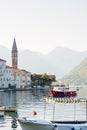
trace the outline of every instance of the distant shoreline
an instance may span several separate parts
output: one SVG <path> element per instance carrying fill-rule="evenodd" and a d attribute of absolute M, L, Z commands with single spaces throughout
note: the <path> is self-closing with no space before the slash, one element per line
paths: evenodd
<path fill-rule="evenodd" d="M 23 91 L 36 90 L 41 90 L 50 89 L 48 88 L 43 87 L 39 88 L 35 88 L 31 87 L 32 88 L 18 88 L 14 89 L 4 88 L 0 88 L 1 93 L 2 92 L 13 91 Z"/>

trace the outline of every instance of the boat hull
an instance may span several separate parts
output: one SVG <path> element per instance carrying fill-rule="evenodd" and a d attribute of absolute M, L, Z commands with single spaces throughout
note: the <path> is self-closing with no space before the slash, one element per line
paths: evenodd
<path fill-rule="evenodd" d="M 56 129 L 54 127 L 54 130 L 83 130 L 87 130 L 87 122 L 85 121 L 56 121 L 54 122 L 56 125 Z"/>
<path fill-rule="evenodd" d="M 87 122 L 85 121 L 54 121 L 49 123 L 48 121 L 38 122 L 38 120 L 27 120 L 29 121 L 25 120 L 26 121 L 22 120 L 18 119 L 20 120 L 18 120 L 21 126 L 22 130 L 87 130 Z"/>
<path fill-rule="evenodd" d="M 77 96 L 77 92 L 75 91 L 66 91 L 68 92 L 55 91 L 51 90 L 51 93 L 52 97 L 58 98 L 59 97 L 63 97 L 61 98 L 66 97 L 76 97 Z"/>
<path fill-rule="evenodd" d="M 36 120 L 31 120 L 27 121 L 21 120 L 19 119 L 18 121 L 22 129 L 23 130 L 53 130 L 54 126 L 54 125 L 55 124 L 51 123 L 45 121 L 44 123 L 39 122 Z"/>

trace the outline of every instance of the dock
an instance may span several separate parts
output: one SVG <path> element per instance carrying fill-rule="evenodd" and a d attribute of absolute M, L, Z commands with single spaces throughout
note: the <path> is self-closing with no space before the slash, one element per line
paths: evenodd
<path fill-rule="evenodd" d="M 18 110 L 16 108 L 12 107 L 6 107 L 2 106 L 1 108 L 0 106 L 0 111 L 11 112 L 16 112 Z"/>

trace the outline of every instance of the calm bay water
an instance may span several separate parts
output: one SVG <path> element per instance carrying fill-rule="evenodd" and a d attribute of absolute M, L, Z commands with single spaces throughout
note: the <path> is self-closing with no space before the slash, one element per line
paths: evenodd
<path fill-rule="evenodd" d="M 46 90 L 33 90 L 29 91 L 20 91 L 0 92 L 0 99 L 2 102 L 4 106 L 16 106 L 18 113 L 19 117 L 23 117 L 34 118 L 36 119 L 37 118 L 45 119 L 44 118 L 48 120 L 80 120 L 85 120 L 86 118 L 86 103 L 79 103 L 73 104 L 75 103 L 70 104 L 58 103 L 55 104 L 51 102 L 52 103 L 45 102 L 45 100 L 44 99 L 49 96 L 49 92 Z M 11 123 L 14 116 L 14 114 L 12 113 L 5 113 L 5 117 L 4 118 L 0 118 L 0 130 L 13 130 L 13 128 L 11 128 Z M 21 130 L 21 128 L 19 124 L 18 123 L 18 127 L 14 130 Z M 33 111 L 36 111 L 37 113 L 38 114 L 34 117 L 33 116 Z M 53 109 L 55 106 L 55 111 L 53 111 Z M 54 117 L 53 115 L 54 112 Z"/>

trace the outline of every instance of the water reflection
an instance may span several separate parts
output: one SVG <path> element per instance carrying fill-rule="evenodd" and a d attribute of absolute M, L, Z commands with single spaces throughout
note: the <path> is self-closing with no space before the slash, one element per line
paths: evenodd
<path fill-rule="evenodd" d="M 5 106 L 16 106 L 16 92 L 8 91 L 10 92 L 0 92 L 0 101 L 2 101 L 2 105 Z"/>
<path fill-rule="evenodd" d="M 84 103 L 68 104 L 63 104 L 59 103 L 53 104 L 55 103 L 49 103 L 45 102 L 44 98 L 49 96 L 49 91 L 45 90 L 32 90 L 30 91 L 14 91 L 4 92 L 0 92 L 0 99 L 2 102 L 4 106 L 15 106 L 17 108 L 18 114 L 21 117 L 26 117 L 33 118 L 33 111 L 36 111 L 37 113 L 36 117 L 34 118 L 40 118 L 45 119 L 43 118 L 50 120 L 82 120 L 82 119 L 85 120 L 86 118 L 86 104 Z M 15 114 L 11 113 L 5 113 L 5 117 L 4 118 L 0 120 L 0 130 L 12 130 L 11 126 L 11 122 L 12 120 L 15 116 Z M 21 129 L 18 123 L 18 128 L 15 130 L 21 130 Z M 55 104 L 55 111 L 53 111 L 54 106 Z M 54 117 L 53 115 L 54 112 Z"/>

